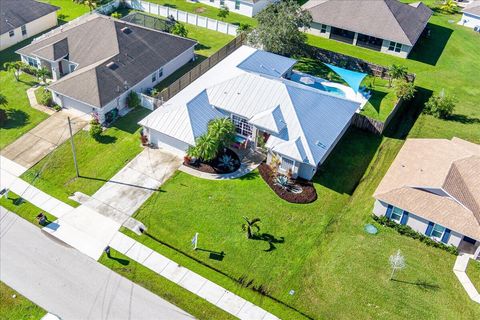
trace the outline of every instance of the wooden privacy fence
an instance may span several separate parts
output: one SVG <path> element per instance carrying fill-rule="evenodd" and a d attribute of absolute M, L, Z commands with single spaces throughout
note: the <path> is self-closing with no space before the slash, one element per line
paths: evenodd
<path fill-rule="evenodd" d="M 219 50 L 196 66 L 159 93 L 155 98 L 165 102 L 167 101 L 210 69 L 238 48 L 244 43 L 246 35 L 241 34 Z"/>
<path fill-rule="evenodd" d="M 385 121 L 383 122 L 358 113 L 355 113 L 350 124 L 355 127 L 378 135 L 382 135 L 385 130 L 388 126 L 392 120 L 402 107 L 404 104 L 404 99 L 399 99 L 393 109 L 390 113 Z"/>

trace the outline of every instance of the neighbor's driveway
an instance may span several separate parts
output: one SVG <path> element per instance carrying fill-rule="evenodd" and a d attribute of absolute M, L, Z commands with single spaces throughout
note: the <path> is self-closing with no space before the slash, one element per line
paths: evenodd
<path fill-rule="evenodd" d="M 58 146 L 69 138 L 69 132 L 68 128 L 67 117 L 72 118 L 72 130 L 74 134 L 84 127 L 88 123 L 90 116 L 75 110 L 68 110 L 64 109 L 59 112 L 57 112 L 23 135 L 18 139 L 0 151 L 1 155 L 19 164 L 28 169 L 50 153 Z"/>
<path fill-rule="evenodd" d="M 170 320 L 187 319 L 194 319 L 191 315 L 86 256 L 50 237 L 32 224 L 0 207 L 0 280 L 16 290 L 34 303 L 65 320 L 72 319 L 93 319 L 97 320 L 110 319 L 118 320 L 127 319 L 166 319 Z"/>

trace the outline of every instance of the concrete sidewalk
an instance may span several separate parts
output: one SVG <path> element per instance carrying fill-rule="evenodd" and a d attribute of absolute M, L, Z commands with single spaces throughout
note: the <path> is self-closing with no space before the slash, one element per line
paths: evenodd
<path fill-rule="evenodd" d="M 20 137 L 15 141 L 0 151 L 0 155 L 5 157 L 28 169 L 46 156 L 69 138 L 69 131 L 67 121 L 67 117 L 72 118 L 72 130 L 74 134 L 83 128 L 88 123 L 90 116 L 79 112 L 75 110 L 70 110 L 64 109 L 57 112 Z"/>
<path fill-rule="evenodd" d="M 238 318 L 244 320 L 277 320 L 280 319 L 259 307 L 238 296 L 190 270 L 179 265 L 173 261 L 156 252 L 122 233 L 118 232 L 112 240 L 110 246 L 116 250 L 160 275 L 202 298 Z"/>
<path fill-rule="evenodd" d="M 194 319 L 191 315 L 154 294 L 68 246 L 47 235 L 34 225 L 0 207 L 0 280 L 42 308 L 64 320 L 93 319 L 131 320 L 156 319 L 173 320 Z"/>

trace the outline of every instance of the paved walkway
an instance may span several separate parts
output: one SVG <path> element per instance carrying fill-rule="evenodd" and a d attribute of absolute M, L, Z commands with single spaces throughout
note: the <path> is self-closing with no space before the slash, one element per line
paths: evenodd
<path fill-rule="evenodd" d="M 457 258 L 454 266 L 453 271 L 457 277 L 467 293 L 472 300 L 480 304 L 480 295 L 479 293 L 471 281 L 466 273 L 466 270 L 470 259 L 473 258 L 473 255 L 467 254 L 460 254 Z"/>
<path fill-rule="evenodd" d="M 16 215 L 0 207 L 0 280 L 42 308 L 64 320 L 90 319 L 94 320 L 103 319 L 121 320 L 146 319 L 158 319 L 173 320 L 194 319 L 191 315 L 154 294 L 68 246 L 48 236 L 37 227 Z"/>
<path fill-rule="evenodd" d="M 122 233 L 118 232 L 112 240 L 110 246 L 121 253 L 141 264 L 160 275 L 213 304 L 225 311 L 241 319 L 248 320 L 277 320 L 280 319 L 259 307 L 238 296 L 190 270 L 179 265 L 175 262 L 156 252 Z"/>
<path fill-rule="evenodd" d="M 38 110 L 48 114 L 51 115 L 53 115 L 56 111 L 53 110 L 43 105 L 39 104 L 36 98 L 35 93 L 35 89 L 36 91 L 39 87 L 40 86 L 37 86 L 27 89 L 27 94 L 31 107 Z"/>
<path fill-rule="evenodd" d="M 196 177 L 209 180 L 223 180 L 239 178 L 246 175 L 256 169 L 262 162 L 265 158 L 264 155 L 258 152 L 250 151 L 242 160 L 240 167 L 237 171 L 231 173 L 225 174 L 213 174 L 199 171 L 187 166 L 182 164 L 179 169 L 181 171 Z"/>
<path fill-rule="evenodd" d="M 88 123 L 90 116 L 79 112 L 75 110 L 64 110 L 57 112 L 23 135 L 18 139 L 0 151 L 1 155 L 17 163 L 26 168 L 30 168 L 69 138 L 69 131 L 67 121 L 67 117 L 72 118 L 72 130 L 74 134 L 84 127 Z"/>

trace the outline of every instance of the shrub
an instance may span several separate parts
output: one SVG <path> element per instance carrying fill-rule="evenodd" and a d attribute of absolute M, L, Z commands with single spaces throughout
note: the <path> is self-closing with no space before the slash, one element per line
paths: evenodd
<path fill-rule="evenodd" d="M 389 219 L 385 216 L 379 217 L 373 214 L 373 219 L 380 224 L 384 226 L 389 227 L 394 229 L 400 234 L 419 240 L 429 246 L 437 248 L 442 249 L 454 255 L 458 255 L 458 249 L 451 245 L 447 245 L 443 243 L 435 241 L 429 237 L 422 234 L 413 230 L 410 226 L 404 225 L 399 224 Z"/>
<path fill-rule="evenodd" d="M 93 119 L 90 123 L 90 128 L 89 132 L 91 137 L 92 137 L 96 140 L 98 140 L 102 133 L 102 127 L 97 119 Z"/>
<path fill-rule="evenodd" d="M 118 12 L 114 12 L 111 14 L 111 18 L 112 17 L 116 19 L 120 19 L 122 16 L 122 14 Z"/>
<path fill-rule="evenodd" d="M 415 94 L 416 91 L 415 86 L 413 83 L 403 80 L 401 81 L 395 81 L 394 88 L 396 97 L 398 98 L 407 101 L 413 98 Z"/>
<path fill-rule="evenodd" d="M 219 10 L 217 14 L 218 17 L 222 19 L 222 22 L 229 14 L 229 8 L 227 6 L 223 5 L 222 5 Z"/>
<path fill-rule="evenodd" d="M 188 35 L 188 31 L 185 26 L 185 25 L 179 22 L 176 22 L 171 29 L 171 33 L 175 35 L 180 36 L 186 38 Z"/>
<path fill-rule="evenodd" d="M 128 107 L 135 108 L 139 107 L 141 106 L 141 102 L 139 97 L 137 93 L 135 91 L 131 91 L 128 96 L 127 99 L 127 103 Z"/>
<path fill-rule="evenodd" d="M 452 115 L 455 109 L 456 105 L 456 98 L 446 96 L 443 90 L 439 95 L 433 95 L 425 104 L 424 113 L 432 115 L 438 118 L 446 119 Z"/>
<path fill-rule="evenodd" d="M 52 107 L 53 105 L 53 101 L 52 97 L 51 92 L 44 88 L 39 88 L 41 89 L 37 89 L 40 91 L 38 95 L 39 99 L 38 103 L 40 103 L 40 104 L 48 107 Z"/>

